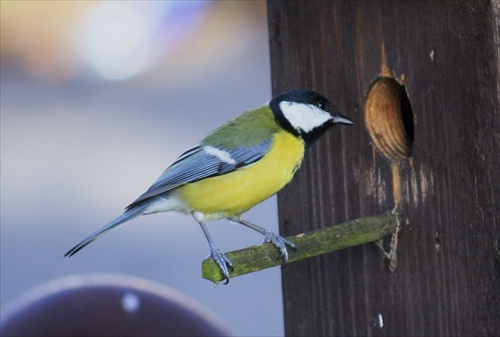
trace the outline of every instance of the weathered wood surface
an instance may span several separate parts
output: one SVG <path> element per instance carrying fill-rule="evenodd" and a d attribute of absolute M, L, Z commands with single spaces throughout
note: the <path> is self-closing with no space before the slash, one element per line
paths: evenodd
<path fill-rule="evenodd" d="M 381 241 L 384 237 L 397 234 L 401 226 L 398 216 L 393 212 L 385 212 L 385 213 L 360 219 L 351 220 L 344 223 L 322 228 L 316 230 L 287 237 L 296 249 L 288 248 L 288 264 L 293 262 L 366 243 Z M 277 266 L 283 265 L 283 258 L 278 250 L 271 242 L 226 253 L 227 257 L 232 261 L 234 268 L 228 272 L 230 278 Z M 207 257 L 202 264 L 202 277 L 217 283 L 225 279 L 215 260 L 211 257 Z"/>
<path fill-rule="evenodd" d="M 352 248 L 297 262 L 283 269 L 283 284 L 286 333 L 292 335 L 500 335 L 500 283 L 499 112 L 499 4 L 493 1 L 269 1 L 268 6 L 273 94 L 294 88 L 307 88 L 322 92 L 334 100 L 339 110 L 357 122 L 354 127 L 337 127 L 329 132 L 310 150 L 303 166 L 293 181 L 278 197 L 281 234 L 288 236 L 356 218 L 381 213 L 398 205 L 404 228 L 399 241 L 397 269 L 392 273 L 374 243 Z M 415 121 L 413 153 L 411 159 L 392 163 L 375 151 L 364 123 L 364 104 L 367 91 L 374 80 L 381 75 L 384 62 L 383 47 L 387 66 L 399 81 L 404 78 Z"/>

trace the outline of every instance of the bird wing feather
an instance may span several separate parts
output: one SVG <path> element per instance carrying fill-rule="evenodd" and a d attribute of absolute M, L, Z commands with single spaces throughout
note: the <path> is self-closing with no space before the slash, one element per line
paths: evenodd
<path fill-rule="evenodd" d="M 232 149 L 228 149 L 219 147 L 216 149 L 229 156 L 227 158 L 213 153 L 213 151 L 207 151 L 206 146 L 198 144 L 181 155 L 172 165 L 168 167 L 149 189 L 126 208 L 128 210 L 136 206 L 146 200 L 172 190 L 182 185 L 210 177 L 226 174 L 235 170 L 240 169 L 253 164 L 260 160 L 268 153 L 271 143 L 271 139 L 268 139 L 258 144 L 250 147 L 243 146 Z"/>

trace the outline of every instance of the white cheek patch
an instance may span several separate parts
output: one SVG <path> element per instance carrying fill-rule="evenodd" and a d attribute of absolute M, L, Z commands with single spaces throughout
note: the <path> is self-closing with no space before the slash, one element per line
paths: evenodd
<path fill-rule="evenodd" d="M 231 157 L 230 153 L 227 152 L 223 150 L 221 150 L 212 146 L 204 146 L 203 149 L 207 154 L 218 157 L 222 162 L 229 164 L 236 164 L 236 161 Z"/>
<path fill-rule="evenodd" d="M 284 101 L 280 103 L 280 107 L 285 117 L 290 123 L 293 127 L 306 133 L 322 125 L 332 118 L 330 114 L 313 105 L 302 103 Z"/>

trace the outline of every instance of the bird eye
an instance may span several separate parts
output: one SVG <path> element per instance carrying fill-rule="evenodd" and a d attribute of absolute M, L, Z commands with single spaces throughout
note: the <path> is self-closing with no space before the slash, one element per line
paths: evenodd
<path fill-rule="evenodd" d="M 317 106 L 317 107 L 323 110 L 325 110 L 326 106 L 327 105 L 325 101 L 320 101 L 316 104 Z"/>

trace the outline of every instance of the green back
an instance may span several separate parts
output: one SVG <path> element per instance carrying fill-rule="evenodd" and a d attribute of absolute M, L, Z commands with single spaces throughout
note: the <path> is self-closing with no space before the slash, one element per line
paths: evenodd
<path fill-rule="evenodd" d="M 268 104 L 246 111 L 237 117 L 231 120 L 219 127 L 202 140 L 201 145 L 208 145 L 230 149 L 240 146 L 251 147 L 255 146 L 272 137 L 274 133 L 278 132 L 280 129 Z"/>

